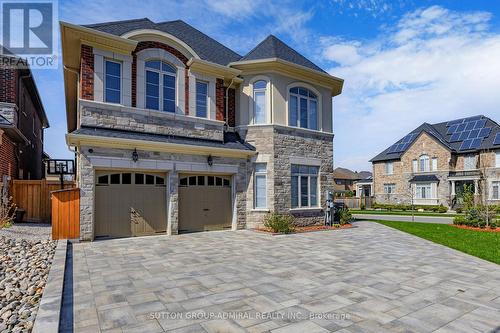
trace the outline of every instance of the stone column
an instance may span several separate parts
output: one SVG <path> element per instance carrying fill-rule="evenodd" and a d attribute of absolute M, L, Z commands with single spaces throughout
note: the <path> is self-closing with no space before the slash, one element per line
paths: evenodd
<path fill-rule="evenodd" d="M 451 196 L 455 196 L 456 194 L 455 180 L 452 180 L 451 183 Z"/>
<path fill-rule="evenodd" d="M 478 193 L 478 180 L 474 180 L 474 194 L 477 195 Z"/>

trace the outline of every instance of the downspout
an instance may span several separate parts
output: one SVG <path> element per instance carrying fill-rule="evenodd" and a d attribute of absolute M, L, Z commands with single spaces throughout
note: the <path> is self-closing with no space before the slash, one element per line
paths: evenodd
<path fill-rule="evenodd" d="M 234 82 L 234 78 L 232 78 L 230 83 L 226 90 L 225 95 L 226 98 L 225 103 L 225 122 L 224 126 L 227 130 L 227 127 L 229 127 L 228 122 L 228 108 L 229 94 L 229 90 L 233 84 Z"/>

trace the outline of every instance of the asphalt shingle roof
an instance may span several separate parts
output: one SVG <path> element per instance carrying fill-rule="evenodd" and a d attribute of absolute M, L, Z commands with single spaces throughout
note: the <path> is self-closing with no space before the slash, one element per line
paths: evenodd
<path fill-rule="evenodd" d="M 147 18 L 132 20 L 111 22 L 87 25 L 83 25 L 86 27 L 119 36 L 131 31 L 141 29 L 152 29 L 165 32 L 183 41 L 196 52 L 201 59 L 223 65 L 239 60 L 241 56 L 227 47 L 183 21 L 179 20 L 155 23 Z"/>
<path fill-rule="evenodd" d="M 491 127 L 490 135 L 482 140 L 481 145 L 478 149 L 460 150 L 463 141 L 452 142 L 450 139 L 452 135 L 447 134 L 449 121 L 440 123 L 432 124 L 424 123 L 408 134 L 415 133 L 419 135 L 424 132 L 430 135 L 440 142 L 451 151 L 455 153 L 468 153 L 487 149 L 500 148 L 500 145 L 493 145 L 494 139 L 497 133 L 500 133 L 500 125 L 491 119 L 482 115 L 476 116 L 487 121 L 484 127 Z M 386 149 L 372 159 L 371 162 L 376 162 L 388 160 L 399 160 L 406 150 L 399 152 L 389 152 L 392 145 Z M 401 141 L 400 139 L 396 143 Z"/>
<path fill-rule="evenodd" d="M 306 58 L 295 50 L 273 35 L 270 35 L 266 38 L 253 49 L 240 59 L 240 61 L 251 60 L 257 60 L 271 58 L 277 58 L 325 73 L 325 71 Z"/>
<path fill-rule="evenodd" d="M 152 134 L 146 133 L 122 130 L 101 128 L 99 127 L 82 127 L 72 132 L 73 134 L 90 135 L 95 136 L 108 137 L 156 142 L 179 144 L 185 144 L 189 145 L 231 149 L 253 151 L 255 151 L 255 147 L 243 141 L 236 132 L 224 132 L 224 142 L 213 140 L 193 138 L 171 135 Z"/>
<path fill-rule="evenodd" d="M 101 23 L 96 24 L 84 25 L 85 27 L 119 36 L 131 31 L 141 29 L 150 29 L 162 31 L 172 35 L 184 42 L 196 52 L 201 59 L 225 66 L 232 62 L 247 60 L 256 60 L 270 58 L 277 58 L 325 73 L 326 72 L 292 48 L 287 45 L 276 37 L 271 35 L 266 38 L 243 57 L 214 39 L 203 33 L 192 26 L 181 20 L 170 21 L 158 23 L 153 22 L 147 18 Z"/>
<path fill-rule="evenodd" d="M 438 182 L 439 180 L 436 175 L 417 175 L 410 179 L 410 182 Z"/>

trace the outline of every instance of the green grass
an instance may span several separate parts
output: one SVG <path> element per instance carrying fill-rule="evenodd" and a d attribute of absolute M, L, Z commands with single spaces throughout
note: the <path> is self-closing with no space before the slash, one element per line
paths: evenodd
<path fill-rule="evenodd" d="M 351 213 L 354 214 L 360 214 L 383 215 L 412 215 L 412 211 L 398 211 L 376 210 L 356 210 L 350 209 Z M 453 217 L 459 215 L 464 215 L 462 214 L 441 213 L 431 212 L 421 212 L 415 211 L 414 214 L 416 216 L 428 216 L 449 217 Z"/>
<path fill-rule="evenodd" d="M 403 231 L 408 233 L 431 241 L 495 263 L 500 265 L 500 233 L 477 231 L 457 228 L 451 225 L 425 223 L 409 222 L 383 221 L 377 220 L 375 222 Z"/>

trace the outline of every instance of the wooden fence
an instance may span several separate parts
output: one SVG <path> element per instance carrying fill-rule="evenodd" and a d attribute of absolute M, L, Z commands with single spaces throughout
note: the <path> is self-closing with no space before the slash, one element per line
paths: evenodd
<path fill-rule="evenodd" d="M 374 203 L 373 197 L 338 197 L 334 199 L 334 202 L 344 203 L 348 208 L 355 209 L 361 209 L 361 206 L 364 205 L 364 208 L 371 208 L 373 201 Z"/>
<path fill-rule="evenodd" d="M 52 209 L 52 240 L 63 239 L 78 239 L 80 232 L 80 189 L 77 188 L 63 190 L 53 191 L 51 195 Z"/>
<path fill-rule="evenodd" d="M 10 185 L 10 190 L 14 203 L 17 205 L 18 209 L 23 209 L 25 212 L 23 220 L 33 222 L 49 222 L 51 218 L 51 213 L 50 192 L 61 189 L 60 183 L 57 181 L 48 181 L 43 179 L 41 180 L 13 180 Z M 75 187 L 75 182 L 64 182 L 64 188 L 66 189 Z"/>

